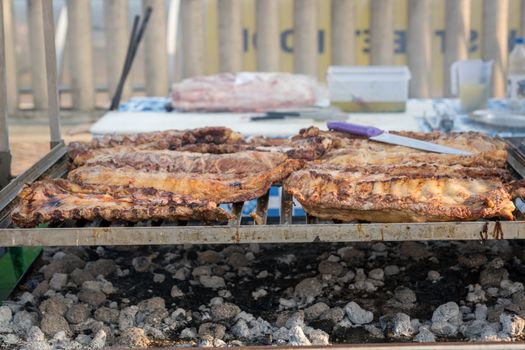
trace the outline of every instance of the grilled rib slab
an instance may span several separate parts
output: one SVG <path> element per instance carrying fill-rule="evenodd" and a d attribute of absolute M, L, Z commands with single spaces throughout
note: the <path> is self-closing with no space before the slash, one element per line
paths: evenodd
<path fill-rule="evenodd" d="M 68 219 L 83 219 L 88 220 L 103 219 L 109 221 L 123 221 L 136 222 L 144 220 L 158 220 L 162 219 L 173 220 L 188 220 L 192 219 L 209 222 L 225 221 L 232 217 L 214 202 L 203 200 L 199 201 L 165 192 L 149 189 L 133 189 L 122 187 L 77 185 L 63 179 L 39 181 L 25 187 L 19 195 L 19 203 L 12 213 L 12 220 L 18 227 L 33 227 L 41 223 L 58 222 Z"/>
<path fill-rule="evenodd" d="M 75 165 L 82 165 L 86 160 L 99 153 L 108 153 L 106 150 L 123 146 L 128 147 L 134 147 L 138 149 L 160 150 L 165 149 L 173 150 L 178 149 L 198 150 L 199 149 L 214 150 L 218 153 L 224 153 L 223 148 L 234 150 L 229 145 L 243 144 L 244 142 L 242 135 L 230 129 L 222 127 L 208 127 L 188 130 L 170 130 L 159 132 L 153 132 L 141 133 L 130 135 L 110 135 L 100 139 L 95 139 L 90 142 L 73 142 L 68 145 L 69 149 L 69 154 Z"/>
<path fill-rule="evenodd" d="M 360 220 L 375 222 L 409 222 L 471 220 L 495 217 L 511 219 L 514 208 L 511 196 L 504 185 L 511 177 L 506 167 L 507 151 L 505 142 L 477 133 L 422 133 L 402 132 L 398 134 L 473 152 L 474 156 L 460 156 L 431 153 L 405 147 L 380 143 L 338 132 L 324 132 L 314 128 L 303 129 L 293 140 L 316 137 L 324 137 L 331 140 L 331 146 L 320 159 L 311 162 L 303 169 L 293 173 L 285 182 L 285 189 L 297 199 L 309 214 L 324 219 L 336 219 L 346 221 Z"/>
<path fill-rule="evenodd" d="M 158 190 L 172 192 L 178 195 L 190 196 L 195 199 L 207 199 L 219 203 L 228 203 L 244 201 L 259 197 L 266 193 L 272 184 L 280 181 L 287 177 L 292 171 L 299 169 L 302 165 L 301 161 L 289 159 L 284 153 L 247 151 L 230 154 L 200 154 L 187 152 L 165 151 L 137 151 L 133 153 L 129 152 L 114 153 L 109 155 L 100 155 L 91 159 L 83 166 L 73 170 L 68 174 L 68 179 L 77 184 L 127 186 L 133 188 L 153 188 Z"/>
<path fill-rule="evenodd" d="M 512 220 L 515 207 L 503 183 L 497 179 L 478 179 L 467 177 L 423 175 L 399 176 L 384 174 L 368 174 L 358 171 L 354 172 L 313 168 L 308 168 L 293 173 L 285 182 L 285 189 L 295 197 L 309 214 L 324 219 L 336 219 L 346 221 L 358 220 L 376 222 L 410 222 L 472 220 L 484 218 L 499 217 Z"/>

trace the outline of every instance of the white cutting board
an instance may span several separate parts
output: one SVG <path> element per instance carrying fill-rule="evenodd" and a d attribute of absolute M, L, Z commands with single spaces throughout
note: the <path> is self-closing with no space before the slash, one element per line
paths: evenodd
<path fill-rule="evenodd" d="M 316 122 L 311 119 L 288 118 L 284 120 L 273 120 L 252 122 L 249 117 L 262 114 L 249 113 L 178 113 L 172 112 L 168 113 L 164 112 L 108 112 L 89 129 L 95 138 L 105 134 L 127 134 L 140 132 L 159 131 L 171 129 L 186 129 L 199 128 L 213 126 L 225 126 L 248 136 L 257 135 L 262 135 L 272 137 L 286 137 L 295 134 L 302 128 L 313 125 L 326 129 L 326 123 L 322 122 Z"/>

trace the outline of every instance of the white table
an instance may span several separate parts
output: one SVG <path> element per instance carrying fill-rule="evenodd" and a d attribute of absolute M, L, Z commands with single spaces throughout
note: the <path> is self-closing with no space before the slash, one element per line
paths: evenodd
<path fill-rule="evenodd" d="M 140 132 L 159 131 L 171 129 L 187 129 L 211 126 L 224 126 L 242 133 L 247 136 L 260 135 L 274 137 L 287 137 L 295 134 L 302 128 L 314 125 L 322 129 L 326 129 L 326 122 L 317 122 L 311 119 L 289 118 L 281 120 L 250 121 L 250 116 L 261 114 L 245 113 L 198 113 L 156 112 L 112 112 L 107 113 L 91 127 L 90 131 L 94 137 L 99 137 L 105 134 L 127 134 Z M 348 122 L 374 126 L 386 130 L 398 130 L 421 131 L 419 119 L 425 112 L 429 115 L 433 113 L 432 100 L 410 100 L 407 105 L 406 113 L 355 114 L 349 115 Z"/>

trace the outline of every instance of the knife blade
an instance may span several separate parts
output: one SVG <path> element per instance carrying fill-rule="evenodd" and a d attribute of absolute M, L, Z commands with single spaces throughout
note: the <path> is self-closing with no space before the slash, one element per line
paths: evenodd
<path fill-rule="evenodd" d="M 462 150 L 437 144 L 429 142 L 411 138 L 389 133 L 374 127 L 334 121 L 327 122 L 327 127 L 331 130 L 346 132 L 357 135 L 368 137 L 370 140 L 413 148 L 436 153 L 470 156 L 472 153 Z"/>

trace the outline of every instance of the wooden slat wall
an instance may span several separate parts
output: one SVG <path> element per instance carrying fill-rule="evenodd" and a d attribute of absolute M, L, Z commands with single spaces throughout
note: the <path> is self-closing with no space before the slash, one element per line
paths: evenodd
<path fill-rule="evenodd" d="M 203 2 L 202 0 L 182 0 L 181 5 L 182 34 L 183 70 L 183 77 L 190 77 L 204 74 L 204 56 L 205 52 L 204 39 Z"/>
<path fill-rule="evenodd" d="M 18 107 L 18 92 L 16 55 L 15 44 L 16 41 L 15 34 L 14 11 L 12 1 L 4 1 L 4 6 L 3 10 L 5 47 L 6 73 L 7 97 L 7 103 L 8 113 L 13 116 L 16 112 Z"/>
<path fill-rule="evenodd" d="M 444 92 L 447 97 L 451 96 L 450 89 L 450 67 L 452 63 L 458 60 L 468 59 L 468 50 L 470 39 L 470 8 L 471 4 L 470 0 L 446 0 L 445 17 L 446 15 L 445 34 L 445 42 L 444 65 Z"/>
<path fill-rule="evenodd" d="M 107 70 L 108 92 L 110 99 L 114 96 L 123 67 L 126 55 L 126 52 L 129 39 L 128 18 L 128 0 L 109 0 L 104 1 L 106 50 Z M 130 95 L 131 74 L 125 83 L 122 94 L 121 100 L 126 101 Z"/>
<path fill-rule="evenodd" d="M 331 23 L 332 27 L 331 36 L 332 53 L 331 62 L 334 65 L 351 65 L 355 63 L 355 0 L 332 0 L 331 11 L 332 16 Z"/>
<path fill-rule="evenodd" d="M 504 97 L 506 88 L 506 80 L 508 57 L 508 17 L 509 4 L 508 0 L 484 0 L 483 5 L 483 26 L 482 49 L 482 57 L 486 60 L 494 60 L 494 64 L 492 84 L 492 95 L 496 97 Z"/>
<path fill-rule="evenodd" d="M 318 71 L 317 32 L 318 34 L 318 0 L 294 0 L 294 71 L 297 73 L 311 75 L 317 77 Z"/>
<path fill-rule="evenodd" d="M 89 111 L 95 107 L 94 67 L 91 38 L 90 0 L 67 0 L 69 23 L 69 57 L 74 109 Z M 432 96 L 432 61 L 431 0 L 408 0 L 407 17 L 407 63 L 411 71 L 410 96 L 423 98 Z M 509 0 L 483 0 L 482 32 L 481 45 L 483 58 L 495 60 L 493 95 L 504 96 L 506 68 L 508 59 L 508 41 Z M 142 0 L 143 4 L 154 8 L 153 15 L 144 39 L 146 95 L 165 96 L 168 92 L 168 64 L 166 48 L 166 0 Z M 206 74 L 206 43 L 205 0 L 181 0 L 180 11 L 182 78 Z M 318 21 L 320 0 L 294 0 L 293 23 L 294 36 L 293 71 L 318 77 Z M 450 66 L 455 60 L 468 59 L 472 0 L 446 0 L 441 3 L 445 10 L 444 96 L 450 96 Z M 114 92 L 121 72 L 129 37 L 128 0 L 108 0 L 104 2 L 106 28 L 107 64 L 107 80 L 110 97 Z M 242 70 L 242 0 L 217 0 L 219 52 L 219 71 L 237 72 Z M 280 62 L 279 0 L 256 0 L 256 65 L 258 71 L 278 71 Z M 329 43 L 332 52 L 331 65 L 351 65 L 356 63 L 356 24 L 358 17 L 355 0 L 331 0 L 331 35 Z M 394 0 L 370 0 L 370 65 L 394 65 Z M 33 98 L 35 109 L 47 109 L 47 97 L 42 28 L 42 0 L 27 0 Z M 6 38 L 7 84 L 9 113 L 15 113 L 18 105 L 14 23 L 12 0 L 4 2 L 4 29 Z M 521 1 L 520 35 L 525 35 L 525 0 Z M 130 95 L 130 77 L 124 89 L 123 100 L 127 100 Z"/>
<path fill-rule="evenodd" d="M 394 50 L 393 46 L 394 42 L 393 14 L 394 8 L 393 9 L 394 1 L 392 0 L 371 0 L 370 11 L 370 63 L 373 65 L 389 65 L 393 64 Z"/>
<path fill-rule="evenodd" d="M 147 96 L 166 96 L 168 93 L 168 75 L 167 36 L 167 12 L 164 0 L 143 0 L 144 8 L 151 6 L 153 10 L 148 27 L 145 33 L 144 42 L 145 55 L 146 89 Z"/>
<path fill-rule="evenodd" d="M 431 15 L 431 0 L 409 0 L 408 5 L 407 53 L 407 62 L 412 75 L 410 82 L 410 96 L 418 98 L 426 98 L 430 97 L 431 91 L 431 63 L 432 49 L 431 22 L 429 19 Z"/>
<path fill-rule="evenodd" d="M 262 71 L 271 72 L 279 70 L 279 21 L 278 0 L 257 0 L 256 5 L 256 21 L 257 43 L 256 52 L 257 70 Z"/>
<path fill-rule="evenodd" d="M 90 1 L 82 0 L 67 0 L 68 12 L 69 58 L 70 66 L 73 103 L 74 108 L 81 111 L 90 111 L 94 109 L 95 98 L 94 72 L 92 42 L 91 13 L 91 5 Z"/>
<path fill-rule="evenodd" d="M 42 4 L 41 0 L 27 0 L 28 14 L 28 22 L 29 42 L 31 58 L 31 67 L 32 87 L 34 108 L 38 110 L 42 110 L 47 108 L 47 95 L 46 76 L 44 56 L 43 30 L 42 13 Z"/>
<path fill-rule="evenodd" d="M 221 72 L 230 72 L 235 73 L 242 70 L 242 37 L 241 14 L 241 0 L 218 0 L 218 8 L 219 56 L 219 64 Z"/>

